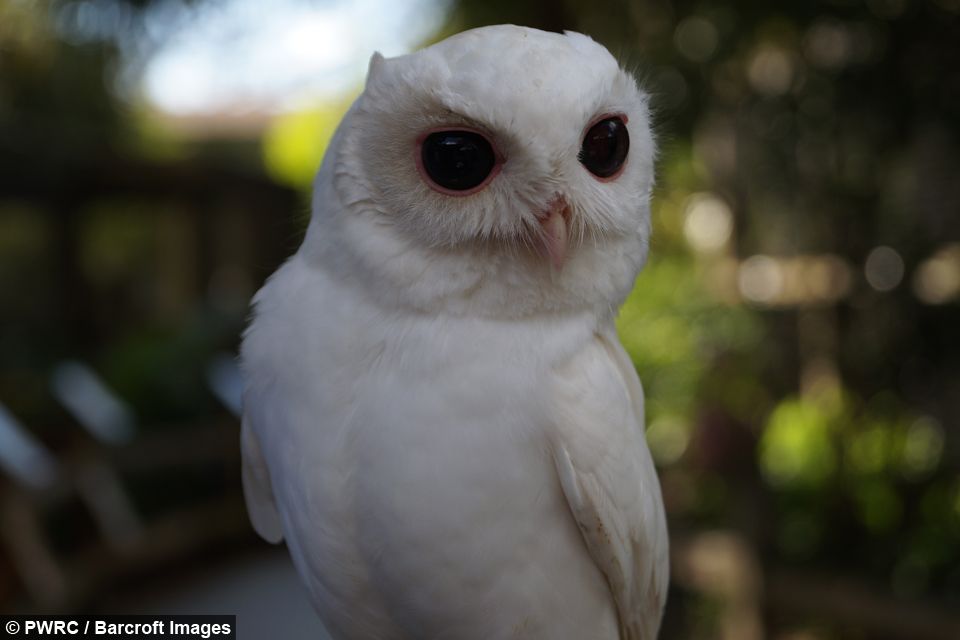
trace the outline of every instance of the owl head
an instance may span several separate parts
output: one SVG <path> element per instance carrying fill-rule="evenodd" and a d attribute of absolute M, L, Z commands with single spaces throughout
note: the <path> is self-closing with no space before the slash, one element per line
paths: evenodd
<path fill-rule="evenodd" d="M 348 113 L 330 145 L 315 184 L 314 211 L 303 253 L 365 286 L 380 301 L 431 311 L 513 317 L 546 312 L 608 311 L 617 309 L 646 259 L 655 144 L 650 130 L 648 98 L 605 48 L 579 33 L 558 34 L 514 26 L 492 26 L 464 32 L 417 52 L 389 59 L 373 55 L 365 89 Z"/>

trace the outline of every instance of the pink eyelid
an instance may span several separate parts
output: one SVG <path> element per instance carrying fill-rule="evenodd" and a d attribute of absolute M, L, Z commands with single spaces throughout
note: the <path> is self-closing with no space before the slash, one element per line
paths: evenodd
<path fill-rule="evenodd" d="M 418 136 L 415 143 L 415 163 L 419 174 L 426 184 L 433 190 L 446 195 L 457 197 L 469 196 L 483 190 L 500 172 L 505 160 L 498 148 L 486 133 L 475 128 L 467 126 L 438 126 L 425 131 Z M 446 131 L 467 131 L 482 136 L 490 145 L 494 152 L 496 160 L 490 173 L 479 185 L 466 190 L 453 190 L 445 188 L 435 183 L 426 172 L 422 160 L 422 145 L 425 139 L 431 134 Z"/>
<path fill-rule="evenodd" d="M 624 124 L 629 124 L 629 119 L 626 114 L 617 112 L 612 112 L 600 115 L 591 120 L 583 130 L 580 139 L 582 141 L 590 129 L 601 121 L 611 118 L 618 118 L 622 120 Z M 613 175 L 606 177 L 600 177 L 595 175 L 588 171 L 586 172 L 595 180 L 602 183 L 608 183 L 616 180 L 621 176 L 626 166 L 629 159 L 629 153 L 620 168 Z"/>

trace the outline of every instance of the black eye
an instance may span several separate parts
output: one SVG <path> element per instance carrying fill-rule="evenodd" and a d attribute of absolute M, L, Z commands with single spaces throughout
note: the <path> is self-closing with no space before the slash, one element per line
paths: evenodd
<path fill-rule="evenodd" d="M 609 117 L 598 122 L 589 129 L 584 138 L 578 157 L 580 161 L 591 173 L 601 178 L 609 178 L 618 172 L 623 165 L 629 149 L 629 136 L 626 125 L 621 117 Z"/>
<path fill-rule="evenodd" d="M 468 191 L 482 185 L 491 174 L 496 164 L 496 155 L 489 141 L 482 135 L 476 132 L 461 130 L 431 132 L 422 142 L 421 155 L 422 167 L 427 177 L 443 190 L 456 191 Z"/>

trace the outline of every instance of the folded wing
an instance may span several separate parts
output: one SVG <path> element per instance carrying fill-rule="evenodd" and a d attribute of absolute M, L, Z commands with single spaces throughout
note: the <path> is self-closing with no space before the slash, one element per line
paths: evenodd
<path fill-rule="evenodd" d="M 254 528 L 260 536 L 270 543 L 279 543 L 283 537 L 280 517 L 275 504 L 269 473 L 255 432 L 249 423 L 249 417 L 245 415 L 241 426 L 242 480 L 249 517 Z"/>
<path fill-rule="evenodd" d="M 643 432 L 643 392 L 633 365 L 611 328 L 601 333 L 580 353 L 557 370 L 555 407 L 557 424 L 554 458 L 564 494 L 591 556 L 606 578 L 619 615 L 621 640 L 654 640 L 658 631 L 668 583 L 668 541 L 661 492 Z"/>

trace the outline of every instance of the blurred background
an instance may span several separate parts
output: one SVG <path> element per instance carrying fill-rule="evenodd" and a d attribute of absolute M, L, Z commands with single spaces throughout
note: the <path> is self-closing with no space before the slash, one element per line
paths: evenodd
<path fill-rule="evenodd" d="M 466 28 L 502 22 L 585 32 L 615 52 L 652 94 L 661 149 L 651 258 L 619 320 L 620 332 L 647 388 L 648 439 L 660 470 L 671 526 L 674 579 L 662 635 L 663 639 L 960 639 L 960 0 L 615 1 L 549 0 L 0 0 L 0 612 L 239 613 L 241 637 L 323 638 L 284 553 L 256 540 L 247 522 L 239 484 L 237 346 L 251 294 L 298 244 L 307 218 L 309 185 L 334 126 L 360 89 L 370 53 L 401 54 Z"/>

